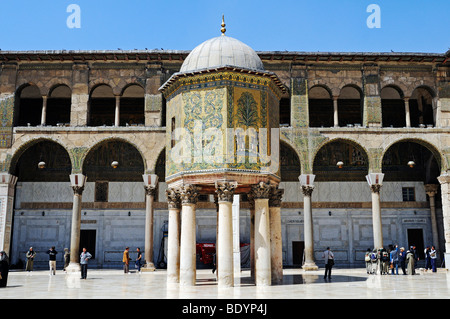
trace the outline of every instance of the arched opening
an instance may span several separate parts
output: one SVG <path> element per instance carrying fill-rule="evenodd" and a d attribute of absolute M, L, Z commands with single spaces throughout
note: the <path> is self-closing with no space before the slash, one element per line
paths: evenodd
<path fill-rule="evenodd" d="M 310 89 L 308 93 L 309 111 L 309 127 L 331 127 L 334 125 L 333 114 L 333 104 L 332 97 L 330 93 L 327 89 L 322 86 L 315 86 Z"/>
<path fill-rule="evenodd" d="M 155 173 L 158 177 L 158 181 L 161 182 L 165 182 L 166 161 L 166 152 L 164 148 L 159 155 L 155 166 Z"/>
<path fill-rule="evenodd" d="M 280 141 L 280 176 L 282 182 L 298 182 L 298 178 L 301 173 L 301 166 L 299 158 L 297 154 L 293 148 L 286 144 Z"/>
<path fill-rule="evenodd" d="M 144 93 L 144 89 L 140 85 L 132 84 L 125 88 L 122 95 L 120 99 L 120 126 L 124 126 L 128 125 L 133 126 L 140 125 L 144 125 L 145 120 L 144 111 L 145 102 Z"/>
<path fill-rule="evenodd" d="M 137 194 L 133 194 L 136 186 L 142 182 L 142 175 L 145 171 L 143 159 L 140 153 L 135 146 L 125 141 L 113 139 L 101 142 L 90 150 L 85 159 L 83 165 L 83 172 L 87 177 L 89 182 L 94 182 L 94 202 L 130 202 L 136 199 Z"/>
<path fill-rule="evenodd" d="M 393 86 L 386 86 L 381 91 L 382 121 L 382 127 L 406 127 L 406 122 L 405 107 L 403 94 L 400 89 Z"/>
<path fill-rule="evenodd" d="M 70 88 L 65 85 L 58 85 L 51 90 L 47 101 L 46 124 L 53 126 L 66 126 L 70 124 L 71 101 L 71 97 L 72 93 Z"/>
<path fill-rule="evenodd" d="M 88 182 L 103 181 L 142 181 L 142 175 L 144 172 L 144 163 L 141 154 L 136 147 L 129 143 L 121 140 L 113 140 L 115 139 L 101 142 L 89 151 L 83 164 L 83 173 L 88 176 Z M 113 162 L 117 162 L 117 165 L 113 165 Z"/>
<path fill-rule="evenodd" d="M 368 171 L 368 156 L 362 147 L 356 143 L 346 140 L 337 140 L 328 143 L 321 147 L 314 159 L 313 169 L 316 176 L 315 181 L 364 181 Z"/>
<path fill-rule="evenodd" d="M 36 85 L 26 85 L 16 91 L 15 123 L 15 126 L 36 126 L 41 124 L 41 116 L 42 112 L 43 100 L 41 93 L 39 89 Z"/>
<path fill-rule="evenodd" d="M 411 140 L 412 141 L 403 141 L 393 144 L 384 154 L 382 162 L 382 168 L 384 175 L 384 181 L 417 181 L 422 182 L 425 184 L 439 184 L 437 178 L 440 174 L 440 166 L 438 161 L 432 151 L 427 147 L 421 144 L 420 142 Z"/>
<path fill-rule="evenodd" d="M 71 163 L 69 155 L 65 148 L 55 142 L 47 140 L 43 140 L 37 142 L 30 146 L 20 154 L 16 164 L 12 169 L 12 174 L 18 177 L 18 182 L 69 182 L 69 176 L 71 173 Z"/>
<path fill-rule="evenodd" d="M 93 89 L 90 95 L 89 106 L 89 120 L 88 122 L 90 126 L 104 126 L 102 125 L 110 126 L 114 125 L 116 100 L 111 87 L 105 84 L 101 84 Z"/>
<path fill-rule="evenodd" d="M 432 91 L 425 87 L 417 87 L 413 92 L 409 100 L 411 124 L 412 127 L 416 127 L 432 125 L 434 126 L 435 121 L 433 111 L 433 101 L 434 95 Z"/>
<path fill-rule="evenodd" d="M 352 86 L 344 86 L 341 91 L 338 100 L 338 112 L 339 126 L 356 125 L 362 125 L 362 107 L 361 92 L 359 88 Z"/>

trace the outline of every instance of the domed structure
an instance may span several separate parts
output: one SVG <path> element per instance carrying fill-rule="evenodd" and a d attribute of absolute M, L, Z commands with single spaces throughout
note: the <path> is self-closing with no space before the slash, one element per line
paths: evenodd
<path fill-rule="evenodd" d="M 208 40 L 202 43 L 192 50 L 184 62 L 180 70 L 181 73 L 195 71 L 205 69 L 216 68 L 226 66 L 231 66 L 244 69 L 248 69 L 258 71 L 264 71 L 263 63 L 257 54 L 252 48 L 240 41 L 222 33 L 222 35 Z"/>

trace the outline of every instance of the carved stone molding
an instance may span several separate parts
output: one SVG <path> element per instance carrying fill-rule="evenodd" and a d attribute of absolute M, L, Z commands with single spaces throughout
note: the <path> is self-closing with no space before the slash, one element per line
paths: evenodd
<path fill-rule="evenodd" d="M 194 185 L 189 184 L 181 187 L 180 188 L 180 194 L 181 204 L 196 204 L 198 199 L 198 188 Z"/>
<path fill-rule="evenodd" d="M 156 194 L 157 187 L 156 186 L 144 185 L 145 193 L 147 195 L 155 196 Z"/>
<path fill-rule="evenodd" d="M 218 202 L 223 201 L 229 202 L 233 202 L 233 199 L 234 191 L 237 186 L 237 182 L 227 181 L 217 181 L 215 184 L 216 188 L 216 192 L 218 200 Z"/>
<path fill-rule="evenodd" d="M 304 196 L 309 196 L 309 197 L 311 196 L 314 189 L 314 186 L 309 186 L 303 185 L 301 186 L 302 190 Z"/>
<path fill-rule="evenodd" d="M 167 189 L 166 190 L 166 196 L 168 204 L 168 208 L 179 209 L 181 208 L 181 203 L 180 198 L 179 189 L 173 188 L 169 188 Z"/>
<path fill-rule="evenodd" d="M 75 195 L 79 195 L 81 196 L 84 190 L 84 186 L 72 186 L 72 187 L 74 194 Z"/>
<path fill-rule="evenodd" d="M 253 193 L 253 197 L 255 200 L 258 199 L 268 199 L 270 196 L 271 189 L 271 185 L 268 183 L 260 182 L 257 184 L 252 186 L 251 192 Z"/>
<path fill-rule="evenodd" d="M 281 200 L 284 193 L 284 189 L 278 189 L 278 186 L 274 186 L 271 191 L 269 199 L 269 206 L 272 207 L 281 207 Z"/>
<path fill-rule="evenodd" d="M 372 192 L 376 193 L 380 193 L 380 192 L 382 185 L 378 184 L 375 184 L 370 186 Z"/>

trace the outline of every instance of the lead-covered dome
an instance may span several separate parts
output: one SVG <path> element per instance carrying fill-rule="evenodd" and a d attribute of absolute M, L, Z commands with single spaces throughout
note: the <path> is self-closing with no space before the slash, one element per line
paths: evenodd
<path fill-rule="evenodd" d="M 264 71 L 263 63 L 257 54 L 252 48 L 240 41 L 231 37 L 227 36 L 223 33 L 222 35 L 208 40 L 199 45 L 191 51 L 181 67 L 180 72 L 190 72 L 204 69 L 217 68 L 217 67 L 230 66 L 244 69 L 248 69 L 260 71 Z"/>

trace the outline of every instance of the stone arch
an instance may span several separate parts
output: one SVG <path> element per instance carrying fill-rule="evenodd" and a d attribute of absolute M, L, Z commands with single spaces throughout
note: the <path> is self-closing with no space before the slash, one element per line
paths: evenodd
<path fill-rule="evenodd" d="M 64 83 L 57 83 L 50 88 L 48 92 L 47 99 L 46 125 L 69 125 L 70 123 L 71 106 L 72 94 L 72 90 L 70 86 Z"/>
<path fill-rule="evenodd" d="M 301 172 L 301 160 L 299 155 L 296 149 L 292 146 L 288 142 L 280 140 L 280 156 L 279 160 L 280 166 L 279 168 L 281 181 L 298 181 L 298 177 L 300 176 Z"/>
<path fill-rule="evenodd" d="M 318 145 L 314 151 L 312 158 L 312 166 L 311 171 L 317 175 L 317 168 L 321 163 L 321 159 L 318 158 L 319 154 L 327 148 L 332 146 L 332 144 L 339 144 L 353 148 L 352 158 L 347 157 L 343 158 L 344 155 L 350 156 L 348 150 L 345 150 L 347 154 L 335 153 L 328 154 L 326 161 L 328 160 L 328 165 L 331 171 L 334 171 L 336 176 L 331 176 L 331 181 L 334 178 L 343 178 L 344 174 L 339 172 L 344 172 L 349 175 L 347 180 L 355 180 L 362 181 L 369 170 L 371 166 L 369 154 L 370 154 L 366 148 L 357 141 L 350 138 L 345 138 L 339 137 L 337 138 L 329 139 Z M 342 168 L 336 168 L 339 161 L 343 162 Z M 354 171 L 354 176 L 350 176 L 351 171 Z M 321 178 L 319 175 L 317 179 L 319 182 Z M 341 177 L 337 176 L 341 174 Z"/>
<path fill-rule="evenodd" d="M 385 156 L 387 151 L 395 144 L 403 142 L 409 142 L 416 143 L 424 147 L 430 151 L 433 155 L 436 160 L 442 174 L 449 169 L 446 162 L 445 157 L 433 143 L 422 138 L 414 137 L 402 137 L 404 138 L 399 138 L 391 142 L 383 148 L 383 151 L 379 159 L 379 167 L 383 168 L 382 167 L 383 159 Z"/>
<path fill-rule="evenodd" d="M 383 87 L 380 92 L 381 103 L 382 113 L 382 127 L 406 127 L 406 115 L 404 97 L 404 92 L 401 87 L 397 85 L 390 84 Z"/>
<path fill-rule="evenodd" d="M 121 92 L 120 99 L 120 113 L 119 126 L 128 126 L 145 125 L 145 88 L 141 84 L 136 82 L 132 82 L 125 85 Z"/>
<path fill-rule="evenodd" d="M 84 153 L 80 161 L 80 167 L 83 174 L 89 175 L 90 170 L 95 176 L 99 175 L 112 176 L 111 165 L 113 161 L 118 161 L 118 172 L 120 172 L 120 178 L 125 179 L 128 177 L 124 175 L 123 171 L 135 173 L 134 179 L 135 178 L 140 181 L 146 170 L 146 161 L 139 147 L 134 143 L 125 138 L 119 137 L 107 137 L 93 143 Z M 91 157 L 98 151 L 100 151 L 100 155 L 95 158 Z M 96 165 L 100 165 L 102 172 L 98 172 Z M 92 165 L 95 167 L 87 170 L 87 165 Z M 101 147 L 110 148 L 106 150 L 101 151 Z M 136 158 L 134 157 L 126 157 L 134 155 L 132 154 L 135 153 Z M 109 143 L 113 143 L 113 145 L 108 145 Z M 119 143 L 118 145 L 114 145 L 114 143 Z M 138 167 L 140 171 L 137 171 Z"/>
<path fill-rule="evenodd" d="M 338 112 L 339 126 L 356 125 L 362 125 L 363 117 L 363 93 L 360 87 L 352 83 L 342 86 L 340 90 L 339 96 L 337 100 L 338 106 Z"/>
<path fill-rule="evenodd" d="M 38 143 L 47 141 L 55 143 L 62 147 L 67 153 L 70 159 L 71 167 L 75 166 L 74 165 L 74 159 L 71 153 L 66 145 L 60 140 L 53 137 L 37 137 L 29 139 L 24 141 L 18 145 L 14 145 L 15 149 L 12 154 L 6 169 L 10 174 L 13 174 L 19 159 L 30 147 Z"/>
<path fill-rule="evenodd" d="M 80 168 L 82 169 L 84 165 L 86 157 L 88 156 L 88 154 L 96 149 L 102 144 L 106 142 L 113 141 L 118 141 L 123 142 L 129 144 L 135 148 L 141 156 L 142 161 L 143 161 L 144 168 L 143 175 L 147 170 L 147 162 L 143 152 L 141 148 L 139 145 L 132 141 L 124 137 L 116 136 L 108 136 L 110 137 L 103 138 L 90 143 L 89 145 L 86 145 L 86 150 L 80 161 Z"/>
<path fill-rule="evenodd" d="M 18 86 L 15 92 L 14 118 L 13 122 L 15 126 L 35 126 L 41 124 L 41 115 L 43 102 L 42 93 L 42 89 L 38 85 L 31 82 L 27 82 Z"/>
<path fill-rule="evenodd" d="M 88 87 L 90 94 L 94 91 L 96 87 L 103 85 L 108 85 L 112 90 L 114 95 L 119 95 L 121 90 L 117 86 L 114 82 L 113 79 L 111 79 L 103 77 L 100 77 L 89 81 L 89 89 Z"/>
<path fill-rule="evenodd" d="M 66 86 L 72 91 L 72 83 L 68 79 L 61 77 L 57 77 L 50 79 L 44 86 L 42 89 L 44 92 L 44 94 L 42 95 L 50 96 L 52 91 L 59 86 L 65 85 Z"/>
<path fill-rule="evenodd" d="M 110 126 L 114 125 L 115 119 L 115 111 L 116 99 L 114 94 L 113 89 L 108 83 L 101 82 L 94 86 L 92 88 L 89 93 L 89 113 L 88 126 L 101 126 L 103 125 Z"/>
<path fill-rule="evenodd" d="M 333 94 L 331 90 L 325 85 L 321 84 L 317 84 L 310 87 L 308 91 L 309 125 L 311 127 L 329 127 L 334 126 L 333 114 Z"/>
<path fill-rule="evenodd" d="M 410 94 L 409 101 L 411 127 L 419 127 L 426 126 L 430 125 L 435 126 L 436 120 L 436 115 L 434 107 L 436 94 L 433 89 L 426 85 L 421 84 L 416 87 L 413 90 Z"/>

